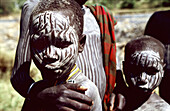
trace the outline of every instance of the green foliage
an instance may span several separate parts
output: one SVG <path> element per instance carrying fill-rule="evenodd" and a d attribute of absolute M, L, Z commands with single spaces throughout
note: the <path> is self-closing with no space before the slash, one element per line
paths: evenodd
<path fill-rule="evenodd" d="M 0 14 L 8 14 L 12 13 L 16 10 L 22 7 L 23 3 L 27 0 L 0 0 Z"/>
<path fill-rule="evenodd" d="M 0 90 L 1 88 L 0 93 L 0 111 L 21 111 L 21 108 L 24 101 L 24 98 L 17 93 L 13 88 L 9 80 L 6 80 L 0 79 Z"/>
<path fill-rule="evenodd" d="M 1 14 L 8 14 L 14 11 L 15 7 L 15 0 L 0 0 L 0 8 L 1 12 L 0 10 Z"/>
<path fill-rule="evenodd" d="M 14 61 L 15 51 L 8 51 L 4 48 L 1 47 L 0 50 L 0 90 L 0 111 L 21 111 L 21 108 L 23 104 L 24 100 L 24 98 L 20 95 L 19 94 L 12 86 L 10 82 L 11 72 L 12 74 L 12 69 Z M 32 64 L 30 70 L 30 74 L 32 78 L 36 81 L 41 80 L 42 78 L 39 71 L 35 66 L 35 64 Z"/>
<path fill-rule="evenodd" d="M 17 0 L 17 3 L 20 9 L 21 9 L 23 5 L 26 0 Z"/>
<path fill-rule="evenodd" d="M 99 3 L 106 6 L 107 8 L 112 9 L 118 8 L 119 9 L 126 9 L 124 8 L 129 9 L 133 9 L 137 8 L 138 9 L 149 8 L 153 8 L 166 7 L 170 7 L 170 0 L 101 0 L 95 1 L 97 0 L 92 0 L 90 3 L 88 0 L 88 4 L 93 3 Z"/>
<path fill-rule="evenodd" d="M 149 8 L 166 7 L 170 7 L 170 0 L 91 0 L 87 1 L 87 5 L 88 4 L 98 3 L 106 6 L 107 8 L 112 9 L 118 8 L 119 9 L 126 9 L 124 8 L 128 9 L 141 8 Z M 13 12 L 17 9 L 22 9 L 20 8 L 24 5 L 22 4 L 27 0 L 0 0 L 0 14 L 9 14 Z"/>
<path fill-rule="evenodd" d="M 126 8 L 131 9 L 135 7 L 135 5 L 136 1 L 134 0 L 122 0 L 124 1 L 120 1 L 117 6 L 118 8 L 122 9 Z"/>
<path fill-rule="evenodd" d="M 12 71 L 13 63 L 14 51 L 7 51 L 6 49 L 2 48 L 0 48 L 0 90 L 1 88 L 0 93 L 0 111 L 20 111 L 21 109 L 21 107 L 23 103 L 24 98 L 19 95 L 13 88 L 10 82 L 10 78 Z"/>
<path fill-rule="evenodd" d="M 143 4 L 148 4 L 148 8 L 153 8 L 166 7 L 170 7 L 170 0 L 139 0 L 143 2 Z"/>
<path fill-rule="evenodd" d="M 108 9 L 112 9 L 115 8 L 115 4 L 116 0 L 115 1 L 109 0 L 103 0 L 99 3 L 105 6 L 107 6 Z"/>
<path fill-rule="evenodd" d="M 12 69 L 13 63 L 14 51 L 6 51 L 5 49 L 1 48 L 0 51 L 0 79 L 9 79 L 10 77 L 10 76 Z"/>
<path fill-rule="evenodd" d="M 165 7 L 169 7 L 170 5 L 170 0 L 162 0 L 162 6 Z"/>

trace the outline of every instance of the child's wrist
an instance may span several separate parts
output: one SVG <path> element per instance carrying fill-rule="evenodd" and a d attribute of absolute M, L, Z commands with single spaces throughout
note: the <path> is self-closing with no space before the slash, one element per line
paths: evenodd
<path fill-rule="evenodd" d="M 44 80 L 40 80 L 42 81 L 35 82 L 31 84 L 27 92 L 27 99 L 35 99 L 39 92 L 40 92 L 46 88 L 51 87 L 49 86 L 53 86 L 49 84 L 50 83 Z"/>

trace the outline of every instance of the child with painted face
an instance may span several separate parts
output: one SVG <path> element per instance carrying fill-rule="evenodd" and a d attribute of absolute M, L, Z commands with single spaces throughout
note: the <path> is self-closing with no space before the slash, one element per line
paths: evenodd
<path fill-rule="evenodd" d="M 156 94 L 153 92 L 155 88 L 159 85 L 164 75 L 164 53 L 165 49 L 162 43 L 156 39 L 152 37 L 148 36 L 143 36 L 139 38 L 137 38 L 127 43 L 125 47 L 125 60 L 123 63 L 123 70 L 125 75 L 126 81 L 129 87 L 127 89 L 125 95 L 126 101 L 126 105 L 124 109 L 125 111 L 128 110 L 148 110 L 150 109 L 155 111 L 156 110 L 163 111 L 170 110 L 170 106 L 161 98 Z"/>
<path fill-rule="evenodd" d="M 75 64 L 79 53 L 83 52 L 84 43 L 85 45 L 86 36 L 82 34 L 83 28 L 83 12 L 78 4 L 72 0 L 64 0 L 66 1 L 58 0 L 54 0 L 50 2 L 41 1 L 33 11 L 31 15 L 30 22 L 30 27 L 31 47 L 31 51 L 34 62 L 41 72 L 42 76 L 44 80 L 48 81 L 49 84 L 57 85 L 69 82 L 78 84 L 86 88 L 85 94 L 92 99 L 94 104 L 91 109 L 93 111 L 102 111 L 101 99 L 99 94 L 98 89 L 95 84 L 86 77 L 79 69 Z M 68 106 L 66 105 L 65 109 L 50 108 L 50 110 L 65 110 L 69 109 L 69 104 L 74 104 L 74 101 L 68 101 Z M 63 102 L 60 98 L 57 102 Z M 49 110 L 49 107 L 42 109 L 46 110 Z M 74 93 L 69 93 L 68 95 L 72 95 Z M 37 107 L 36 111 L 41 109 Z M 49 3 L 48 5 L 44 5 L 45 3 Z M 55 5 L 59 3 L 59 6 Z M 76 103 L 75 106 L 76 109 Z"/>
<path fill-rule="evenodd" d="M 110 12 L 106 7 L 99 5 L 93 5 L 85 6 L 84 3 L 88 0 L 74 0 L 82 6 L 84 22 L 83 30 L 83 34 L 86 34 L 86 43 L 82 53 L 80 53 L 76 64 L 82 71 L 98 88 L 101 99 L 102 98 L 103 104 L 105 111 L 113 109 L 114 101 L 115 95 L 114 97 L 113 90 L 115 85 L 116 73 L 116 49 L 114 29 L 116 22 L 114 18 Z M 32 99 L 37 98 L 37 94 L 42 96 L 41 100 L 45 101 L 47 104 L 52 102 L 54 104 L 49 104 L 54 107 L 61 108 L 67 106 L 64 104 L 68 104 L 71 102 L 66 102 L 59 105 L 55 105 L 59 103 L 56 101 L 60 92 L 69 93 L 74 92 L 71 97 L 64 94 L 60 97 L 64 97 L 64 100 L 68 99 L 76 102 L 75 106 L 70 105 L 69 109 L 80 110 L 89 110 L 91 106 L 92 100 L 83 94 L 77 92 L 85 91 L 85 89 L 81 88 L 80 85 L 69 83 L 67 83 L 55 86 L 48 85 L 45 80 L 41 80 L 36 82 L 33 79 L 30 75 L 30 69 L 31 61 L 33 58 L 31 55 L 30 45 L 29 28 L 30 16 L 33 10 L 34 10 L 38 3 L 43 0 L 27 0 L 23 5 L 22 9 L 20 25 L 20 35 L 17 47 L 14 66 L 11 76 L 11 83 L 14 89 L 22 96 L 27 99 L 27 98 Z M 48 6 L 48 5 L 51 0 L 47 0 L 44 5 Z M 25 103 L 22 109 L 25 109 Z M 115 105 L 116 108 L 120 106 Z M 64 1 L 66 0 L 61 0 Z"/>
<path fill-rule="evenodd" d="M 164 69 L 165 70 L 164 74 L 164 78 L 163 76 L 162 81 L 159 87 L 159 93 L 162 98 L 167 102 L 170 104 L 170 95 L 169 97 L 170 91 L 170 86 L 169 88 L 170 80 L 170 35 L 169 31 L 170 21 L 170 10 L 167 10 L 163 11 L 157 11 L 152 14 L 147 23 L 145 29 L 144 34 L 147 35 L 153 36 L 155 38 L 161 41 L 164 45 L 166 50 L 165 53 L 165 59 L 164 57 L 166 65 Z"/>

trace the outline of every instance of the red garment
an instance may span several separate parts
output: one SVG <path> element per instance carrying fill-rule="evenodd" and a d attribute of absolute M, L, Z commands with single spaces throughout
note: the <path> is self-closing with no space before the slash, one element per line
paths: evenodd
<path fill-rule="evenodd" d="M 86 6 L 91 9 L 91 11 L 94 15 L 95 16 L 100 28 L 101 34 L 103 57 L 103 63 L 106 75 L 106 90 L 104 98 L 104 105 L 106 108 L 106 103 L 109 102 L 110 98 L 109 99 L 111 92 L 112 94 L 115 85 L 116 73 L 116 42 L 115 38 L 114 27 L 116 24 L 116 22 L 114 18 L 108 10 L 107 8 L 100 5 L 96 5 L 92 6 Z"/>

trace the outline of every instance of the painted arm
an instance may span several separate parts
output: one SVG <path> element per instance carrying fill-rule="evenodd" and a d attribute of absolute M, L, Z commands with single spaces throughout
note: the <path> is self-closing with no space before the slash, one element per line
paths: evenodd
<path fill-rule="evenodd" d="M 30 45 L 29 41 L 29 32 L 28 28 L 30 15 L 35 5 L 39 3 L 37 2 L 40 0 L 29 0 L 25 2 L 22 9 L 20 24 L 20 35 L 16 52 L 15 61 L 11 78 L 11 82 L 13 86 L 16 90 L 16 91 L 22 95 L 22 96 L 27 97 L 27 93 L 29 88 L 34 81 L 30 76 L 29 73 L 31 61 Z"/>

